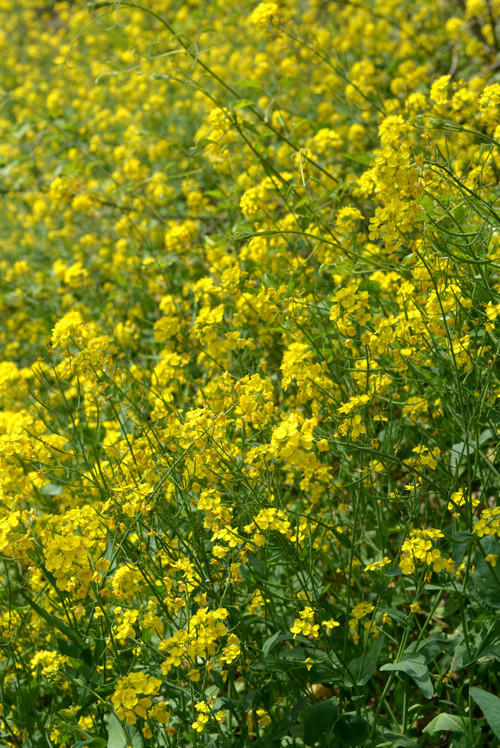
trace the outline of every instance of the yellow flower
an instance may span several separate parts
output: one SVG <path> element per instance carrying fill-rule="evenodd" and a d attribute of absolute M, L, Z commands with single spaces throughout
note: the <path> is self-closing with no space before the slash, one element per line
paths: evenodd
<path fill-rule="evenodd" d="M 390 559 L 387 557 L 385 557 L 381 560 L 371 562 L 366 565 L 364 570 L 367 571 L 373 571 L 379 568 L 382 568 L 387 565 L 391 563 Z"/>
<path fill-rule="evenodd" d="M 356 620 L 360 620 L 373 611 L 375 606 L 371 603 L 365 602 L 361 602 L 354 606 L 352 610 L 352 614 Z"/>
<path fill-rule="evenodd" d="M 307 606 L 304 610 L 299 613 L 299 618 L 295 619 L 294 624 L 290 630 L 294 635 L 294 639 L 299 634 L 306 636 L 311 636 L 315 639 L 319 634 L 319 625 L 314 624 L 314 612 L 311 607 Z"/>
<path fill-rule="evenodd" d="M 443 75 L 434 82 L 431 87 L 430 94 L 430 98 L 437 104 L 435 105 L 441 106 L 447 103 L 447 96 L 445 92 L 448 87 L 451 77 L 450 75 Z"/>
<path fill-rule="evenodd" d="M 248 18 L 248 23 L 261 30 L 267 30 L 268 26 L 272 25 L 275 26 L 279 24 L 281 20 L 278 5 L 273 2 L 261 2 L 254 10 Z"/>
<path fill-rule="evenodd" d="M 326 627 L 328 629 L 332 629 L 337 627 L 340 626 L 340 623 L 336 621 L 332 618 L 330 618 L 330 619 L 322 621 L 322 625 Z"/>
<path fill-rule="evenodd" d="M 138 672 L 133 672 L 123 678 L 119 679 L 111 700 L 119 718 L 130 724 L 135 724 L 138 717 L 145 718 L 151 708 L 153 703 L 150 697 L 152 695 L 156 695 L 161 685 L 161 680 L 153 676 Z"/>

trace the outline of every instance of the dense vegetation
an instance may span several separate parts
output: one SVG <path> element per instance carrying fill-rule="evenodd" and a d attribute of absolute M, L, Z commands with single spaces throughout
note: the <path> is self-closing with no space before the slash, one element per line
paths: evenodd
<path fill-rule="evenodd" d="M 1 554 L 0 643 L 1 745 L 33 748 L 327 746 L 490 748 L 500 745 L 500 502 L 500 217 L 500 1 L 370 0 L 363 2 L 210 0 L 82 3 L 2 0 L 0 34 L 0 550 Z"/>

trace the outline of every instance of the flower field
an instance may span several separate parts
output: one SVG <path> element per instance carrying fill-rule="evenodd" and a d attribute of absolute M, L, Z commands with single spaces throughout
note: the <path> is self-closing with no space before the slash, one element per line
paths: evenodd
<path fill-rule="evenodd" d="M 160 0 L 107 2 L 2 0 L 0 37 L 0 748 L 240 748 L 260 746 L 495 748 L 500 745 L 500 152 L 500 0 L 276 0 Z"/>

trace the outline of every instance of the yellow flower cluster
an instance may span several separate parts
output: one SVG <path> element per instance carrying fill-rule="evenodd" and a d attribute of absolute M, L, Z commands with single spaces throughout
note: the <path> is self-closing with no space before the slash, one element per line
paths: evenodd
<path fill-rule="evenodd" d="M 119 680 L 116 688 L 111 698 L 113 704 L 119 717 L 127 723 L 132 725 L 136 723 L 138 718 L 151 717 L 155 716 L 152 697 L 156 696 L 162 683 L 160 679 L 141 672 L 133 672 Z M 158 707 L 160 702 L 156 702 L 154 706 Z"/>
<path fill-rule="evenodd" d="M 500 166 L 499 1 L 326 3 L 314 0 L 251 3 L 151 0 L 146 4 L 1 0 L 0 71 L 0 551 L 2 560 L 0 608 L 1 742 L 22 745 L 112 744 L 115 727 L 130 744 L 190 746 L 200 742 L 250 742 L 297 739 L 290 694 L 303 687 L 304 705 L 319 683 L 296 684 L 295 662 L 305 662 L 311 679 L 325 674 L 344 696 L 330 736 L 306 736 L 307 721 L 300 716 L 305 742 L 346 742 L 336 731 L 350 708 L 349 671 L 362 680 L 374 637 L 380 662 L 413 653 L 428 634 L 482 641 L 481 620 L 493 621 L 500 532 L 498 428 L 500 283 Z M 396 670 L 386 692 L 378 669 L 370 685 L 354 686 L 357 698 L 367 692 L 381 701 L 354 702 L 380 744 L 394 740 L 384 727 L 394 721 Z M 418 687 L 407 679 L 414 705 L 403 717 L 415 741 L 431 710 L 418 715 Z M 439 597 L 442 586 L 460 611 L 449 627 L 439 615 Z M 439 687 L 452 669 L 453 638 L 436 658 Z M 462 679 L 472 683 L 483 664 Z"/>
<path fill-rule="evenodd" d="M 439 530 L 429 529 L 424 529 L 420 530 L 411 530 L 409 536 L 403 543 L 401 547 L 401 554 L 400 563 L 403 574 L 407 575 L 415 573 L 416 568 L 419 563 L 430 568 L 437 573 L 443 570 L 451 572 L 455 572 L 455 565 L 452 558 L 443 556 L 439 548 L 434 547 L 432 541 L 443 537 L 443 533 Z"/>
<path fill-rule="evenodd" d="M 262 2 L 252 12 L 248 19 L 248 23 L 262 30 L 267 30 L 269 25 L 278 25 L 280 22 L 280 15 L 278 5 L 272 2 Z"/>

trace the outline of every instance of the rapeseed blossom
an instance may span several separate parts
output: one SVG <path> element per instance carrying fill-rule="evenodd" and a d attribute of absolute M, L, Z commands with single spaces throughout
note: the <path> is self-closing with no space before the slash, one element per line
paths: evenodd
<path fill-rule="evenodd" d="M 3 560 L 0 605 L 0 738 L 25 746 L 112 745 L 234 745 L 281 740 L 343 744 L 352 718 L 374 743 L 389 744 L 399 735 L 424 742 L 442 701 L 454 703 L 468 731 L 472 691 L 497 686 L 487 655 L 498 642 L 498 567 L 500 526 L 498 446 L 499 188 L 500 84 L 496 81 L 500 16 L 498 1 L 345 4 L 314 2 L 149 2 L 147 8 L 120 3 L 57 2 L 44 7 L 5 0 L 0 65 L 0 124 L 0 550 Z M 474 742 L 488 746 L 488 723 L 478 714 Z M 393 666 L 411 662 L 420 678 Z M 328 714 L 329 732 L 321 732 L 320 713 Z M 404 685 L 404 710 L 395 711 Z"/>

